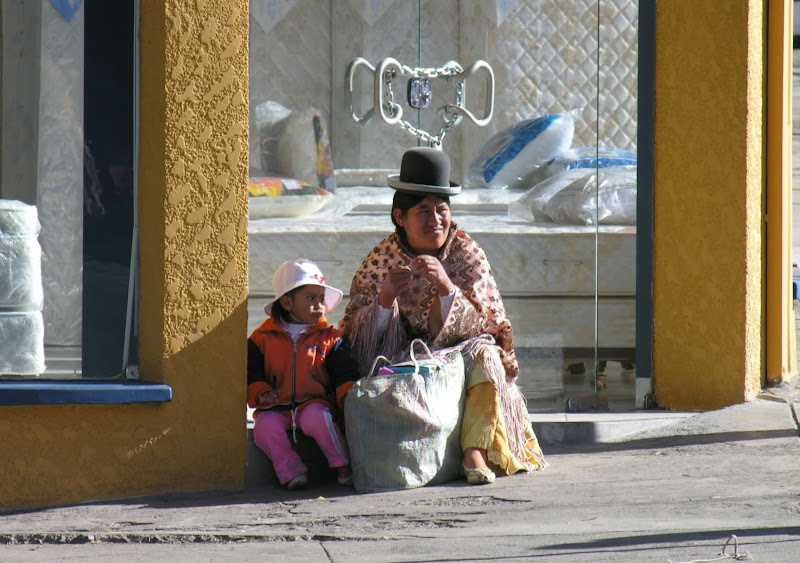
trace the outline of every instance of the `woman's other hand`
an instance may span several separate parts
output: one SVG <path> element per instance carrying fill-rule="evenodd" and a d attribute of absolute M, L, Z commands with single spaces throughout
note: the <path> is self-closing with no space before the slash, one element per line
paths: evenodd
<path fill-rule="evenodd" d="M 395 300 L 398 296 L 410 288 L 411 273 L 411 269 L 407 267 L 397 267 L 389 270 L 384 281 L 378 296 L 379 302 L 381 306 L 387 309 L 392 307 Z"/>
<path fill-rule="evenodd" d="M 412 261 L 411 266 L 413 273 L 428 279 L 435 285 L 439 294 L 443 296 L 451 294 L 454 290 L 454 285 L 445 271 L 441 263 L 436 257 L 428 255 L 419 255 Z"/>

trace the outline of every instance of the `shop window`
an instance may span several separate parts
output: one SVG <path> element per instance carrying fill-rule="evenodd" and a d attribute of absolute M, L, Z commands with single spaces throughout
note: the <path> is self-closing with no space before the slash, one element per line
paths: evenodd
<path fill-rule="evenodd" d="M 63 384 L 49 386 L 50 402 L 68 402 L 76 383 L 123 381 L 135 377 L 138 349 L 136 333 L 136 225 L 135 110 L 137 101 L 135 27 L 137 19 L 137 1 L 87 2 L 69 0 L 16 1 L 4 0 L 0 5 L 2 28 L 2 59 L 1 66 L 2 120 L 0 236 L 3 263 L 0 284 L 0 404 L 19 404 L 9 397 L 21 382 L 38 382 L 40 391 L 56 379 Z M 106 402 L 83 386 L 83 402 Z"/>

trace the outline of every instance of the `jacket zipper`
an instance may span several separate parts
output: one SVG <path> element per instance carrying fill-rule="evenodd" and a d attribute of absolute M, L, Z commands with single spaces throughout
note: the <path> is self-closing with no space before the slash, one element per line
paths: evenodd
<path fill-rule="evenodd" d="M 292 431 L 294 443 L 297 443 L 296 432 L 296 370 L 297 350 L 300 340 L 320 329 L 314 329 L 301 334 L 296 343 L 289 334 L 289 337 L 292 342 L 292 347 L 293 351 L 292 356 L 292 388 L 290 409 L 292 420 Z M 281 330 L 270 329 L 264 332 L 286 332 Z"/>
<path fill-rule="evenodd" d="M 296 369 L 297 349 L 297 345 L 302 337 L 300 334 L 297 341 L 292 341 L 293 354 L 292 359 L 292 384 L 291 405 L 292 427 L 293 439 L 295 443 L 297 443 L 296 432 L 296 413 L 297 409 L 296 402 Z"/>

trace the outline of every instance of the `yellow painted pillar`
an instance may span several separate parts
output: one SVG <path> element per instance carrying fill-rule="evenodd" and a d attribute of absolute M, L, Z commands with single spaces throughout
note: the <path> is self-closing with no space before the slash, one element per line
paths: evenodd
<path fill-rule="evenodd" d="M 793 56 L 792 47 L 793 33 L 792 2 L 780 0 L 769 0 L 767 90 L 767 316 L 767 366 L 766 377 L 768 381 L 788 381 L 797 371 L 795 322 L 792 295 L 792 87 Z"/>
<path fill-rule="evenodd" d="M 141 153 L 140 164 L 141 288 L 140 321 L 142 378 L 171 384 L 174 400 L 168 407 L 186 424 L 177 424 L 170 439 L 175 465 L 186 468 L 172 483 L 172 489 L 238 488 L 244 485 L 246 453 L 246 363 L 248 260 L 247 242 L 248 52 L 249 14 L 247 0 L 209 1 L 143 0 L 141 28 Z"/>
<path fill-rule="evenodd" d="M 762 0 L 666 0 L 658 2 L 655 93 L 655 159 L 654 326 L 653 373 L 659 405 L 675 409 L 713 409 L 749 400 L 760 391 L 764 369 L 764 261 L 763 190 L 765 174 L 764 101 L 764 54 L 765 6 Z"/>

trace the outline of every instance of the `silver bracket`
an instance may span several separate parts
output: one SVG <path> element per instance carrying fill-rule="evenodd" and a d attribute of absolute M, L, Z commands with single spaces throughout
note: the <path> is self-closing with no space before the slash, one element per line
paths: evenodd
<path fill-rule="evenodd" d="M 401 64 L 394 58 L 388 57 L 380 61 L 376 67 L 363 58 L 359 56 L 348 65 L 345 74 L 345 95 L 348 111 L 355 122 L 360 126 L 364 126 L 377 114 L 384 123 L 398 126 L 425 141 L 431 146 L 440 146 L 448 130 L 458 125 L 462 118 L 466 118 L 478 127 L 486 127 L 493 117 L 495 81 L 491 66 L 483 60 L 476 61 L 465 70 L 456 61 L 450 61 L 439 68 L 412 68 Z M 434 135 L 403 120 L 403 107 L 394 100 L 393 81 L 403 77 L 409 77 L 409 92 L 415 81 L 422 83 L 433 78 L 439 78 L 456 83 L 456 95 L 454 103 L 443 105 L 436 110 L 442 116 L 443 124 L 438 133 Z M 354 77 L 362 66 L 373 73 L 373 107 L 361 116 L 357 115 L 354 109 Z M 466 80 L 483 71 L 486 84 L 486 96 L 483 116 L 478 117 L 466 108 Z M 430 105 L 430 91 L 426 90 L 423 102 L 419 104 L 419 110 Z"/>

